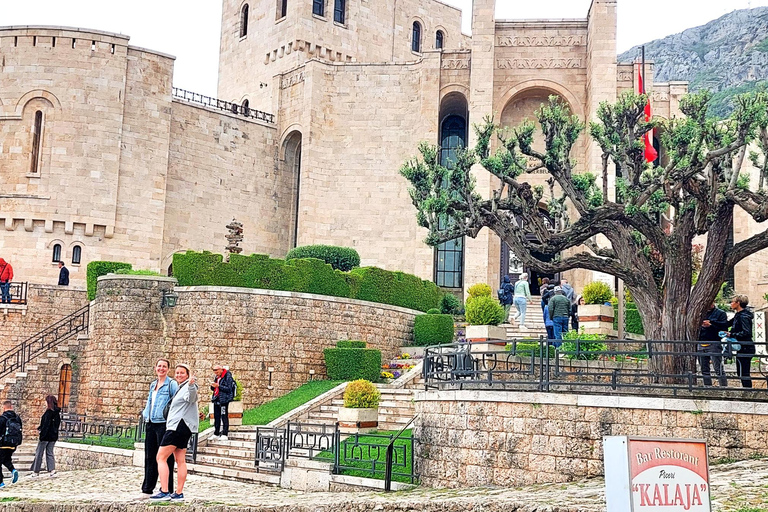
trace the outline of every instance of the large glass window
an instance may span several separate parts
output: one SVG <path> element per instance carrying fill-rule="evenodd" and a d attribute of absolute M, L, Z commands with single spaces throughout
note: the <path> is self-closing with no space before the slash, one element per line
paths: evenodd
<path fill-rule="evenodd" d="M 438 245 L 435 250 L 435 281 L 438 286 L 449 288 L 463 288 L 464 236 Z M 441 140 L 440 164 L 450 169 L 456 163 L 456 150 L 466 146 L 466 122 L 462 116 L 452 115 L 443 120 Z M 443 229 L 448 226 L 449 219 L 439 219 L 438 228 Z"/>
<path fill-rule="evenodd" d="M 421 52 L 421 26 L 419 22 L 414 22 L 412 28 L 412 51 L 417 52 Z"/>
<path fill-rule="evenodd" d="M 335 0 L 334 7 L 334 21 L 338 23 L 345 24 L 345 8 L 346 0 Z"/>
<path fill-rule="evenodd" d="M 325 0 L 313 0 L 313 14 L 320 16 L 324 16 L 324 6 Z"/>

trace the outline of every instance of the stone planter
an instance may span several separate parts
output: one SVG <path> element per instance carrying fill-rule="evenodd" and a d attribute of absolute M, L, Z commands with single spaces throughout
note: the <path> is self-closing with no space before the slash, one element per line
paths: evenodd
<path fill-rule="evenodd" d="M 479 343 L 472 347 L 472 353 L 503 350 L 507 341 L 501 341 L 494 343 L 484 343 L 490 340 L 506 340 L 507 334 L 505 327 L 489 325 L 468 325 L 466 328 L 466 341 L 469 343 Z"/>
<path fill-rule="evenodd" d="M 238 426 L 242 425 L 243 417 L 243 401 L 233 401 L 228 404 L 228 410 L 229 426 Z M 214 403 L 209 403 L 209 418 L 212 425 L 214 421 L 214 412 L 213 414 L 214 407 Z"/>
<path fill-rule="evenodd" d="M 351 408 L 341 407 L 339 410 L 338 421 L 339 419 L 339 428 L 342 433 L 367 433 L 377 430 L 378 426 L 378 407 L 374 408 Z"/>
<path fill-rule="evenodd" d="M 608 306 L 600 304 L 580 305 L 578 309 L 580 331 L 582 328 L 586 334 L 604 334 L 610 336 L 616 334 L 613 328 L 614 312 L 613 306 Z"/>

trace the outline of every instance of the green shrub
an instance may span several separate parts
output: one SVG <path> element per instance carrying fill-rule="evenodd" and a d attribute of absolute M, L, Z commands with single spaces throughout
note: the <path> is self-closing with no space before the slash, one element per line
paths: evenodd
<path fill-rule="evenodd" d="M 323 350 L 327 375 L 330 380 L 334 380 L 347 381 L 359 379 L 365 379 L 374 382 L 379 380 L 381 368 L 381 351 L 373 349 L 359 348 L 327 348 Z"/>
<path fill-rule="evenodd" d="M 450 315 L 458 314 L 458 312 L 461 307 L 461 302 L 456 296 L 451 293 L 447 293 L 442 296 L 440 303 L 440 312 L 443 314 L 452 314 Z"/>
<path fill-rule="evenodd" d="M 368 344 L 364 341 L 354 340 L 339 340 L 336 344 L 336 348 L 366 348 Z"/>
<path fill-rule="evenodd" d="M 511 351 L 515 349 L 514 354 L 520 357 L 531 357 L 532 354 L 535 357 L 540 357 L 542 353 L 539 341 L 519 341 L 515 344 L 509 343 L 505 346 L 505 351 Z M 556 353 L 556 349 L 553 345 L 549 345 L 546 352 L 545 357 L 554 358 Z"/>
<path fill-rule="evenodd" d="M 496 300 L 489 296 L 479 296 L 475 298 L 467 301 L 465 315 L 467 322 L 472 325 L 497 325 L 503 321 L 505 316 L 503 307 Z"/>
<path fill-rule="evenodd" d="M 477 284 L 470 286 L 467 291 L 468 295 L 468 301 L 474 299 L 478 297 L 485 296 L 492 297 L 492 290 L 489 284 L 483 283 L 477 283 Z"/>
<path fill-rule="evenodd" d="M 451 315 L 435 314 L 416 315 L 414 323 L 414 344 L 417 346 L 424 346 L 448 343 L 453 342 L 454 332 L 453 318 Z"/>
<path fill-rule="evenodd" d="M 585 286 L 583 289 L 582 295 L 586 304 L 603 304 L 610 301 L 613 296 L 613 292 L 609 285 L 600 281 L 593 281 Z"/>
<path fill-rule="evenodd" d="M 441 313 L 440 309 L 436 308 L 431 308 L 425 313 L 427 314 L 434 315 L 441 314 Z"/>
<path fill-rule="evenodd" d="M 644 331 L 642 320 L 636 305 L 634 302 L 627 302 L 625 305 L 625 332 L 634 334 L 643 335 Z M 618 330 L 618 305 L 614 303 L 614 321 L 613 328 Z"/>
<path fill-rule="evenodd" d="M 156 276 L 163 276 L 158 272 L 150 270 L 134 269 L 122 268 L 115 271 L 114 273 L 120 275 L 135 275 Z"/>
<path fill-rule="evenodd" d="M 412 275 L 380 269 L 374 267 L 356 268 L 349 272 L 337 270 L 319 259 L 293 259 L 288 262 L 263 255 L 244 256 L 232 254 L 229 263 L 224 263 L 222 255 L 205 252 L 199 252 L 174 253 L 173 262 L 174 274 L 180 286 L 223 286 L 267 289 L 300 292 L 358 299 L 424 311 L 437 307 L 441 297 L 441 291 L 435 284 Z"/>
<path fill-rule="evenodd" d="M 344 271 L 348 271 L 360 265 L 360 257 L 356 250 L 350 248 L 325 245 L 309 245 L 295 248 L 289 251 L 285 258 L 286 262 L 293 259 L 303 259 L 312 258 L 321 260 L 326 263 L 331 265 L 333 269 Z"/>
<path fill-rule="evenodd" d="M 128 263 L 105 261 L 90 261 L 87 266 L 87 294 L 89 300 L 94 300 L 96 295 L 97 278 L 110 273 L 115 273 L 120 269 L 131 269 L 132 265 Z"/>
<path fill-rule="evenodd" d="M 578 340 L 578 344 L 576 341 L 564 341 L 560 347 L 560 352 L 565 352 L 568 359 L 591 360 L 596 360 L 600 356 L 599 352 L 603 352 L 607 350 L 607 345 L 604 341 L 608 338 L 603 334 L 586 334 L 582 328 L 581 332 L 571 330 L 563 334 L 563 340 Z"/>
<path fill-rule="evenodd" d="M 343 395 L 344 407 L 349 408 L 374 408 L 378 407 L 380 398 L 380 393 L 376 387 L 368 380 L 360 379 L 350 382 L 346 387 Z"/>

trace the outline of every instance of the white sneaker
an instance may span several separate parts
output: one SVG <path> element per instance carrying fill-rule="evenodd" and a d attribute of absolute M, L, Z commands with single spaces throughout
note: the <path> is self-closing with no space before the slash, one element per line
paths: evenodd
<path fill-rule="evenodd" d="M 225 435 L 224 435 L 220 437 L 220 440 L 223 441 L 227 441 L 228 439 L 229 438 Z"/>
<path fill-rule="evenodd" d="M 49 472 L 49 477 L 52 478 L 56 478 L 58 475 L 56 471 L 57 470 L 54 470 Z"/>
<path fill-rule="evenodd" d="M 34 472 L 27 475 L 31 478 L 36 478 L 40 476 L 39 473 L 35 472 Z"/>
<path fill-rule="evenodd" d="M 211 438 L 213 440 L 219 440 L 220 438 L 220 436 L 216 435 L 212 435 Z"/>

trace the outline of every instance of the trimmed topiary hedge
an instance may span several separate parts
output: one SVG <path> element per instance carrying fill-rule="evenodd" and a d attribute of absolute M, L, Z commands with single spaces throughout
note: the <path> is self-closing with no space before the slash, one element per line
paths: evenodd
<path fill-rule="evenodd" d="M 445 293 L 442 297 L 440 301 L 440 308 L 442 314 L 457 314 L 461 307 L 461 301 L 454 295 L 450 293 Z"/>
<path fill-rule="evenodd" d="M 339 340 L 336 344 L 336 348 L 366 348 L 367 344 L 365 341 L 353 340 Z"/>
<path fill-rule="evenodd" d="M 434 345 L 453 342 L 454 333 L 453 318 L 451 315 L 437 314 L 426 314 L 422 315 L 416 315 L 414 323 L 414 346 L 423 346 Z"/>
<path fill-rule="evenodd" d="M 644 330 L 641 317 L 634 302 L 625 302 L 625 331 L 629 333 L 642 335 L 644 334 Z M 618 329 L 618 305 L 614 303 L 614 329 Z"/>
<path fill-rule="evenodd" d="M 402 272 L 393 272 L 373 267 L 356 268 L 349 272 L 337 270 L 319 259 L 294 259 L 286 261 L 262 255 L 245 256 L 232 254 L 229 263 L 223 263 L 223 255 L 206 252 L 174 253 L 173 262 L 174 275 L 180 286 L 225 286 L 268 289 L 299 292 L 350 298 L 399 306 L 422 311 L 437 307 L 442 294 L 439 288 L 433 283 Z"/>
<path fill-rule="evenodd" d="M 97 278 L 110 273 L 116 273 L 119 269 L 124 269 L 128 270 L 132 269 L 132 265 L 128 263 L 105 261 L 90 261 L 87 266 L 87 294 L 89 300 L 94 300 L 96 295 Z"/>
<path fill-rule="evenodd" d="M 504 321 L 504 308 L 500 305 L 498 301 L 490 296 L 483 295 L 467 300 L 465 314 L 467 322 L 472 325 L 497 325 Z"/>
<path fill-rule="evenodd" d="M 309 245 L 295 248 L 288 252 L 285 258 L 286 261 L 297 259 L 306 259 L 310 258 L 319 259 L 332 266 L 332 268 L 344 271 L 348 271 L 360 265 L 360 257 L 356 250 L 351 248 L 325 245 Z"/>
<path fill-rule="evenodd" d="M 379 381 L 381 369 L 381 350 L 362 348 L 352 348 L 352 345 L 358 345 L 362 343 L 365 347 L 365 342 L 360 342 L 348 340 L 342 340 L 337 343 L 337 348 L 327 348 L 323 350 L 326 367 L 326 372 L 329 379 L 348 381 L 363 379 L 373 382 Z"/>

